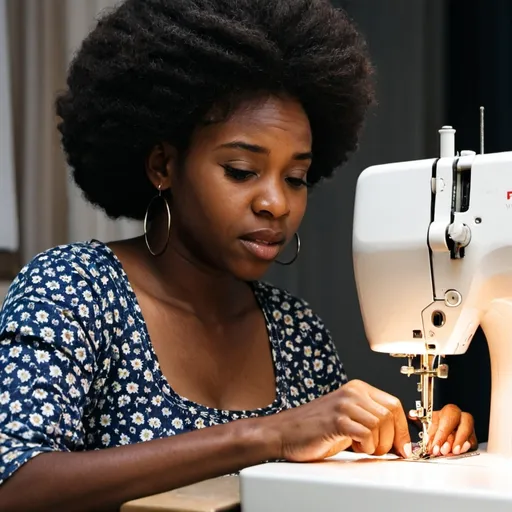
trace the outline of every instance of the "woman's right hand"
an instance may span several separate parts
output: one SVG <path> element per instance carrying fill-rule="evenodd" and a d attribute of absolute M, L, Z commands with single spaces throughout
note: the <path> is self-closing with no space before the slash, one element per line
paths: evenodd
<path fill-rule="evenodd" d="M 273 424 L 267 423 L 277 434 L 280 440 L 281 452 L 280 459 L 296 462 L 306 462 L 326 458 L 351 447 L 357 452 L 375 455 L 382 455 L 392 451 L 406 458 L 411 457 L 412 451 L 407 419 L 401 404 L 397 398 L 359 380 L 351 380 L 337 390 L 301 406 L 287 410 L 266 419 Z"/>

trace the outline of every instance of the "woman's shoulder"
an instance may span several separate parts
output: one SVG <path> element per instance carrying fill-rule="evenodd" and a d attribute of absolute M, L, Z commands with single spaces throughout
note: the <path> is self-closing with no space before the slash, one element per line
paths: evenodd
<path fill-rule="evenodd" d="M 4 304 L 4 308 L 10 303 L 15 302 L 24 297 L 30 297 L 43 300 L 47 298 L 59 302 L 65 302 L 65 298 L 75 296 L 78 290 L 87 296 L 104 292 L 109 287 L 109 283 L 114 284 L 120 276 L 121 268 L 112 251 L 103 243 L 95 240 L 59 245 L 48 249 L 34 256 L 19 272 L 10 285 Z"/>

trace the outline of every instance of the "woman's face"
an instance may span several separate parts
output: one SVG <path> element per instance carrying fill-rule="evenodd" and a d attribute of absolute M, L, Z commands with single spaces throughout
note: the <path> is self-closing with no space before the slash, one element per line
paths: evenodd
<path fill-rule="evenodd" d="M 306 209 L 307 199 L 307 173 L 311 163 L 312 136 L 308 119 L 300 104 L 293 100 L 273 97 L 269 99 L 245 103 L 226 121 L 203 126 L 193 134 L 186 160 L 179 169 L 171 168 L 169 185 L 172 192 L 172 222 L 169 249 L 177 251 L 186 258 L 210 270 L 233 275 L 241 280 L 255 280 L 261 278 L 298 229 Z"/>

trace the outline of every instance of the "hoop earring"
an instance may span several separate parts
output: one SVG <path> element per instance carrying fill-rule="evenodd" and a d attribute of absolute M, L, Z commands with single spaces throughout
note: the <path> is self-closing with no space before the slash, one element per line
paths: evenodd
<path fill-rule="evenodd" d="M 144 221 L 144 232 L 145 242 L 148 249 L 150 253 L 154 256 L 158 256 L 162 254 L 166 249 L 169 242 L 171 222 L 171 214 L 168 202 L 166 198 L 162 196 L 161 185 L 158 186 L 159 193 L 151 199 L 146 210 Z M 157 199 L 163 200 L 165 204 L 167 213 L 167 236 L 165 244 L 163 248 L 160 252 L 154 252 L 151 248 L 148 240 L 147 231 L 147 223 L 149 211 L 152 204 Z"/>
<path fill-rule="evenodd" d="M 298 233 L 296 231 L 294 235 L 295 236 L 296 242 L 296 253 L 295 255 L 290 261 L 286 262 L 281 262 L 277 260 L 275 260 L 277 264 L 283 265 L 285 266 L 290 265 L 295 262 L 296 258 L 297 259 L 300 252 L 301 244 L 300 238 Z"/>

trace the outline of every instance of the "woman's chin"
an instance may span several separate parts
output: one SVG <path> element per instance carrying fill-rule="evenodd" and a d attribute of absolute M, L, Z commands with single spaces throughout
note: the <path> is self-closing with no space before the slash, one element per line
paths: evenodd
<path fill-rule="evenodd" d="M 232 267 L 232 274 L 238 279 L 242 281 L 258 281 L 262 279 L 271 267 L 273 263 L 272 261 L 259 261 L 254 262 L 239 262 L 236 266 Z"/>

